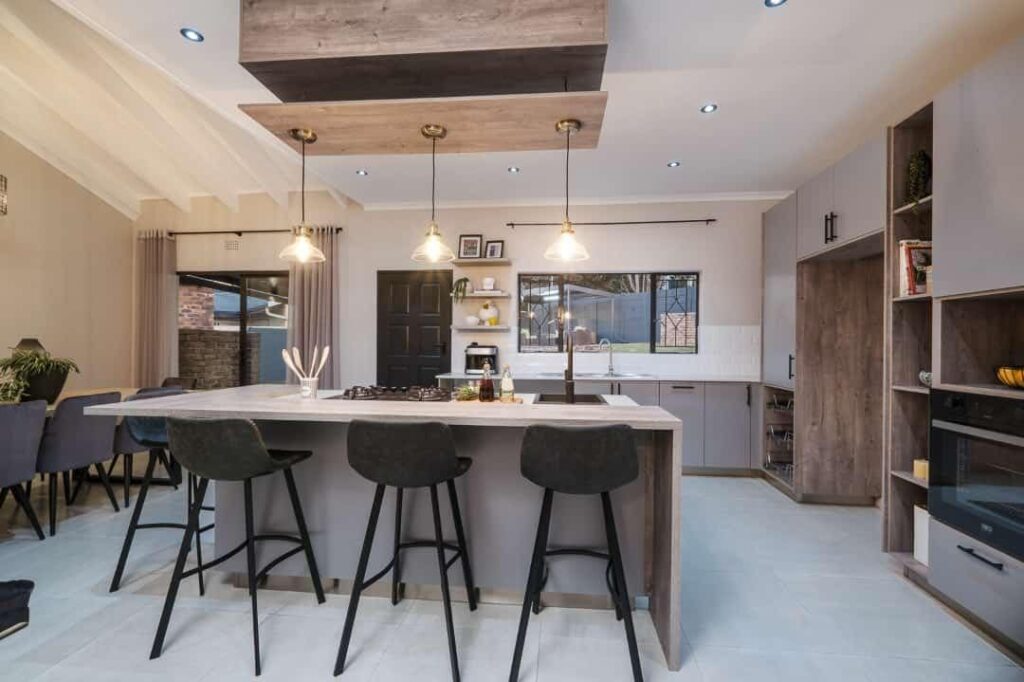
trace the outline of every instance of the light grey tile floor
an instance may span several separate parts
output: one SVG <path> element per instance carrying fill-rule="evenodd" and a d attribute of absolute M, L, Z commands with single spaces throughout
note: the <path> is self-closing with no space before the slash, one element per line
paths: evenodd
<path fill-rule="evenodd" d="M 1024 682 L 1024 672 L 906 580 L 879 550 L 880 519 L 877 510 L 796 505 L 760 480 L 687 477 L 683 486 L 683 622 L 685 663 L 682 672 L 667 672 L 650 620 L 640 613 L 637 624 L 646 680 L 656 682 Z M 207 596 L 199 598 L 194 581 L 183 586 L 162 658 L 150 662 L 148 655 L 179 536 L 176 531 L 139 532 L 123 590 L 114 595 L 106 592 L 129 515 L 112 513 L 100 491 L 92 489 L 83 503 L 62 514 L 57 537 L 36 541 L 9 500 L 0 513 L 0 579 L 35 579 L 31 627 L 0 642 L 0 681 L 182 680 L 212 682 L 253 679 L 247 594 L 212 578 Z M 361 606 L 345 681 L 450 680 L 441 606 L 437 603 L 406 601 L 395 608 L 383 599 L 366 599 Z M 628 682 L 631 678 L 621 627 L 608 612 L 549 608 L 532 620 L 520 679 L 532 682 Z M 334 595 L 318 607 L 310 594 L 264 590 L 259 595 L 264 680 L 329 680 L 348 598 Z M 519 608 L 485 604 L 473 615 L 457 604 L 455 614 L 463 680 L 506 680 Z M 173 519 L 183 514 L 183 493 L 160 489 L 149 498 L 146 517 Z M 47 506 L 36 487 L 37 511 Z"/>

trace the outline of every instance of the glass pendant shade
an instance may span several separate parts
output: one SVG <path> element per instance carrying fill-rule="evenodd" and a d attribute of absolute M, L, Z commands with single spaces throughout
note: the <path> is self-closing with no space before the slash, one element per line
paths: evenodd
<path fill-rule="evenodd" d="M 455 259 L 455 254 L 443 241 L 436 223 L 431 222 L 429 226 L 424 240 L 413 252 L 411 258 L 417 262 L 427 262 L 432 263 L 449 262 Z"/>
<path fill-rule="evenodd" d="M 312 230 L 307 226 L 298 226 L 293 242 L 280 252 L 279 258 L 284 261 L 302 264 L 326 262 L 326 258 L 323 252 L 313 243 L 311 238 Z"/>
<path fill-rule="evenodd" d="M 544 254 L 545 259 L 562 262 L 575 262 L 588 260 L 590 256 L 585 246 L 578 241 L 571 222 L 565 219 L 562 224 L 561 231 L 558 237 L 546 250 Z"/>

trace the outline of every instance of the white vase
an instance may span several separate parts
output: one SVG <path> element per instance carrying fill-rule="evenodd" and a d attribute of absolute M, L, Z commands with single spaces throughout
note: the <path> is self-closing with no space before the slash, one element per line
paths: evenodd
<path fill-rule="evenodd" d="M 480 319 L 484 325 L 492 326 L 497 324 L 499 315 L 498 309 L 489 301 L 487 301 L 484 307 L 481 308 L 478 314 Z"/>
<path fill-rule="evenodd" d="M 470 315 L 465 318 L 465 324 L 468 326 L 478 326 L 481 321 L 479 317 L 472 315 Z"/>

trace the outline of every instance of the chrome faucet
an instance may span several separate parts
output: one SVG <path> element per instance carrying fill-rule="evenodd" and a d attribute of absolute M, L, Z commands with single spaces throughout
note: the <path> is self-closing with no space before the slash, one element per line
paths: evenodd
<path fill-rule="evenodd" d="M 614 365 L 614 351 L 612 342 L 606 338 L 602 338 L 599 343 L 600 348 L 607 346 L 608 352 L 608 370 L 607 374 L 611 376 L 615 374 Z"/>

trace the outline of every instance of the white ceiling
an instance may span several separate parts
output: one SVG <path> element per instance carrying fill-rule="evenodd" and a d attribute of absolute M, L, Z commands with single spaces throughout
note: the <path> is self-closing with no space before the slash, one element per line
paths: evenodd
<path fill-rule="evenodd" d="M 762 0 L 611 0 L 610 45 L 603 88 L 610 93 L 600 147 L 574 155 L 572 192 L 579 201 L 603 202 L 788 192 L 873 133 L 929 100 L 935 90 L 1005 41 L 1024 31 L 1023 0 L 791 0 L 780 8 L 766 9 Z M 236 109 L 239 103 L 277 101 L 267 90 L 237 64 L 239 2 L 231 0 L 53 0 L 175 79 L 186 91 L 250 133 L 230 139 L 221 130 L 211 151 L 191 162 L 198 177 L 205 162 L 232 153 L 243 165 L 256 146 L 273 158 L 285 149 Z M 438 195 L 442 205 L 555 202 L 561 194 L 562 160 L 558 152 L 446 155 L 439 159 Z M 309 166 L 329 186 L 369 207 L 423 204 L 429 197 L 429 160 L 424 156 L 312 158 Z M 211 171 L 214 177 L 195 185 L 219 186 L 220 193 L 257 190 L 290 182 L 294 174 L 287 166 L 272 181 L 254 170 L 248 179 Z M 197 28 L 207 36 L 202 44 L 187 43 L 177 32 L 182 25 Z M 707 117 L 697 111 L 706 100 L 720 103 L 720 111 Z M 0 6 L 26 7 L 38 0 L 0 0 Z M 171 102 L 150 102 L 160 114 Z M 517 176 L 505 172 L 510 164 L 523 168 Z M 682 161 L 678 169 L 665 167 L 673 158 Z M 356 177 L 359 167 L 370 171 L 368 177 Z"/>

